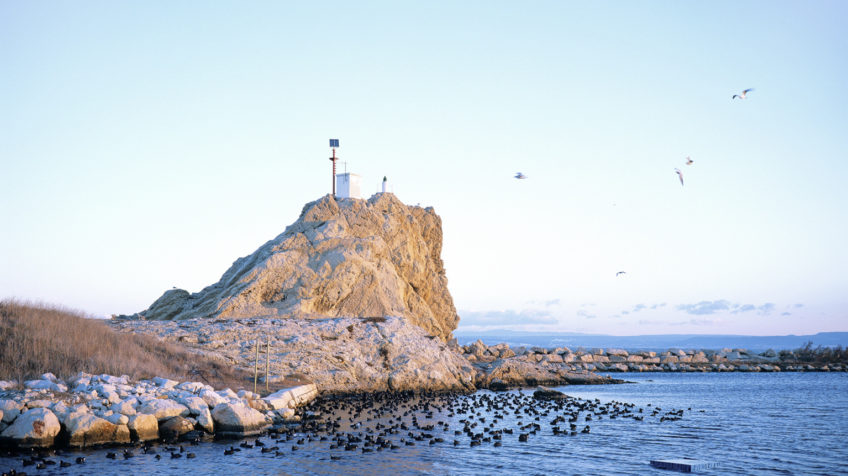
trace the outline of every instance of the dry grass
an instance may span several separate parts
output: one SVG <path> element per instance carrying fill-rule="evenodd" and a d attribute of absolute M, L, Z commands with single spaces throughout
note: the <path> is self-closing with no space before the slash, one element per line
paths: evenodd
<path fill-rule="evenodd" d="M 192 353 L 177 345 L 163 342 L 147 336 L 114 332 L 104 321 L 88 318 L 82 313 L 59 307 L 11 300 L 0 301 L 0 380 L 16 380 L 20 382 L 37 377 L 46 372 L 51 372 L 62 378 L 70 377 L 81 371 L 93 374 L 127 375 L 135 380 L 158 376 L 179 380 L 203 381 L 217 388 L 226 387 L 238 388 L 246 385 L 248 375 L 226 364 Z"/>

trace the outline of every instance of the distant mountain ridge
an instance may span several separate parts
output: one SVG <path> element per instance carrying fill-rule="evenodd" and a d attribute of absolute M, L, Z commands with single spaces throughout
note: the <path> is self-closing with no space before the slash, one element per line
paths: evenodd
<path fill-rule="evenodd" d="M 572 333 L 546 333 L 503 330 L 471 331 L 460 328 L 453 332 L 459 343 L 464 345 L 480 339 L 488 345 L 505 342 L 511 346 L 535 346 L 547 348 L 566 347 L 574 349 L 578 347 L 591 348 L 621 348 L 627 350 L 663 350 L 671 348 L 698 349 L 742 348 L 754 351 L 796 349 L 811 341 L 813 346 L 834 347 L 840 345 L 848 348 L 848 332 L 825 332 L 809 335 L 762 336 L 712 334 L 708 335 L 690 334 L 671 334 L 624 336 Z"/>

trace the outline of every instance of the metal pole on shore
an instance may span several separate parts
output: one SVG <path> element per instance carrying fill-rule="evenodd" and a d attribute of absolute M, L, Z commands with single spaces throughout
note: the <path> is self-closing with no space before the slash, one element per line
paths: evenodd
<path fill-rule="evenodd" d="M 269 391 L 269 371 L 270 349 L 270 338 L 265 337 L 267 338 L 266 355 L 266 364 L 265 375 L 266 391 L 266 395 Z"/>
<path fill-rule="evenodd" d="M 257 389 L 258 369 L 259 346 L 259 341 L 257 338 L 255 345 L 255 354 L 254 377 L 254 392 L 255 394 Z"/>

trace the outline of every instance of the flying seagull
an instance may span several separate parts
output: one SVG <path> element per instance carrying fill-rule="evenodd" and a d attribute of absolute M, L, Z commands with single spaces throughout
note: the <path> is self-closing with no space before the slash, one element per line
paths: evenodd
<path fill-rule="evenodd" d="M 694 163 L 694 161 L 690 158 L 692 157 L 687 156 L 686 159 L 686 165 L 690 165 Z"/>
<path fill-rule="evenodd" d="M 620 271 L 616 273 L 616 277 L 620 276 L 618 275 L 626 274 L 626 272 L 624 271 Z"/>
<path fill-rule="evenodd" d="M 528 177 L 519 171 L 514 177 L 514 178 L 519 179 L 525 179 Z"/>
<path fill-rule="evenodd" d="M 740 99 L 746 99 L 746 94 L 751 91 L 753 91 L 753 88 L 749 88 L 742 91 L 742 93 L 737 95 L 733 95 L 732 98 L 733 99 L 739 98 Z"/>
<path fill-rule="evenodd" d="M 681 185 L 683 186 L 684 182 L 683 179 L 683 175 L 681 171 L 679 169 L 675 168 L 675 171 L 679 177 Z"/>

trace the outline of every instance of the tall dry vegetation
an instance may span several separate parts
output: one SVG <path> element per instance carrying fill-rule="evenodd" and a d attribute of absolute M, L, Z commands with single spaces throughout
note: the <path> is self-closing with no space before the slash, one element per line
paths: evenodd
<path fill-rule="evenodd" d="M 20 382 L 37 377 L 46 372 L 51 372 L 64 379 L 82 371 L 93 374 L 127 375 L 134 379 L 151 378 L 157 376 L 182 380 L 203 381 L 216 387 L 227 386 L 237 388 L 245 383 L 245 376 L 226 364 L 187 351 L 179 346 L 159 341 L 152 337 L 114 332 L 105 322 L 85 317 L 82 313 L 58 307 L 3 299 L 0 303 L 0 380 L 14 379 Z"/>

